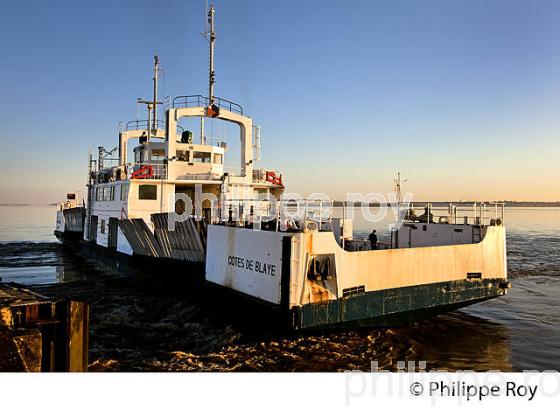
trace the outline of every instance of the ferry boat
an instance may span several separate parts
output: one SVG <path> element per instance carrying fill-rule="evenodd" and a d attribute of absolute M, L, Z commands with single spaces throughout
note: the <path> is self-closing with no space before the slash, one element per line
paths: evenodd
<path fill-rule="evenodd" d="M 216 304 L 227 300 L 227 311 L 234 311 L 248 301 L 254 316 L 274 314 L 293 329 L 386 326 L 399 324 L 432 316 L 506 294 L 508 288 L 505 231 L 502 205 L 494 204 L 495 212 L 491 216 L 485 204 L 473 204 L 471 214 L 461 217 L 459 207 L 451 205 L 441 216 L 427 203 L 425 215 L 418 217 L 410 207 L 403 224 L 391 233 L 391 242 L 371 247 L 370 243 L 353 236 L 352 220 L 326 215 L 325 210 L 332 209 L 333 203 L 322 201 L 284 201 L 285 182 L 279 170 L 254 168 L 260 152 L 260 130 L 239 104 L 214 96 L 214 6 L 208 12 L 208 37 L 210 48 L 209 95 L 176 96 L 164 110 L 164 121 L 159 120 L 158 82 L 159 58 L 155 56 L 153 100 L 137 102 L 147 106 L 148 119 L 129 122 L 119 133 L 117 158 L 109 159 L 114 152 L 101 147 L 95 160 L 90 151 L 87 196 L 81 203 L 76 193 L 68 194 L 67 200 L 58 206 L 55 235 L 64 244 L 89 257 L 97 258 L 110 266 L 181 292 L 200 295 Z M 206 138 L 203 125 L 210 119 L 237 125 L 240 139 L 240 167 L 238 173 L 230 172 L 224 166 L 228 148 L 224 142 Z M 199 140 L 194 142 L 192 131 L 178 126 L 179 121 L 187 118 L 200 120 Z M 285 210 L 295 205 L 300 211 L 298 218 L 287 217 Z M 131 147 L 134 158 L 127 157 Z"/>

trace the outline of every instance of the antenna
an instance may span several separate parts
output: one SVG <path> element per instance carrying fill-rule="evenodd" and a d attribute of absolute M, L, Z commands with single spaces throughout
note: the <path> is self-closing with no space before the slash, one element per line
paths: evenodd
<path fill-rule="evenodd" d="M 99 146 L 98 149 L 98 171 L 101 171 L 104 167 L 104 160 L 109 158 L 117 149 L 119 147 L 116 147 L 109 151 L 106 150 L 104 146 Z"/>
<path fill-rule="evenodd" d="M 159 66 L 159 56 L 155 54 L 154 59 L 154 66 L 153 89 L 153 99 L 154 103 L 153 114 L 152 129 L 156 130 L 157 128 L 157 114 L 158 88 Z"/>
<path fill-rule="evenodd" d="M 208 17 L 209 31 L 206 32 L 207 37 L 209 40 L 209 97 L 209 104 L 211 107 L 214 103 L 214 85 L 215 81 L 214 60 L 214 44 L 216 37 L 214 29 L 214 20 L 215 10 L 214 5 L 211 5 L 208 13 Z"/>
<path fill-rule="evenodd" d="M 147 141 L 150 141 L 150 137 L 152 133 L 152 130 L 157 130 L 157 124 L 156 126 L 157 116 L 157 105 L 163 103 L 158 101 L 157 102 L 158 86 L 159 64 L 159 57 L 157 54 L 154 58 L 154 90 L 153 101 L 147 101 L 137 97 L 137 104 L 145 104 L 148 110 L 147 131 Z M 153 117 L 152 114 L 152 109 L 153 111 Z"/>
<path fill-rule="evenodd" d="M 403 183 L 408 181 L 408 179 L 406 179 L 403 181 L 401 181 L 401 179 L 400 170 L 397 174 L 397 179 L 394 180 L 395 186 L 395 191 L 397 195 L 397 202 L 399 206 L 402 202 L 401 185 Z"/>

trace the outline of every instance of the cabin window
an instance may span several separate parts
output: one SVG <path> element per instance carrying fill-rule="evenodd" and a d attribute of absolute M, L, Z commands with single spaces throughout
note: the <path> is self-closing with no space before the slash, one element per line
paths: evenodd
<path fill-rule="evenodd" d="M 190 151 L 178 150 L 177 153 L 176 157 L 178 161 L 183 161 L 188 162 L 190 158 Z"/>
<path fill-rule="evenodd" d="M 153 149 L 151 152 L 151 160 L 154 161 L 158 161 L 163 159 L 165 154 L 165 151 L 162 149 Z"/>
<path fill-rule="evenodd" d="M 110 187 L 110 201 L 114 201 L 115 199 L 115 187 L 114 185 Z"/>
<path fill-rule="evenodd" d="M 104 193 L 103 198 L 104 201 L 110 201 L 111 193 L 110 187 L 105 187 L 103 190 Z"/>
<path fill-rule="evenodd" d="M 96 190 L 96 200 L 99 202 L 103 201 L 103 189 L 102 187 L 98 187 Z"/>
<path fill-rule="evenodd" d="M 211 153 L 207 152 L 194 152 L 193 155 L 193 162 L 202 163 L 210 163 L 211 161 Z"/>
<path fill-rule="evenodd" d="M 124 184 L 123 183 L 120 187 L 120 199 L 121 201 L 125 201 L 127 198 L 127 186 Z"/>
<path fill-rule="evenodd" d="M 136 163 L 145 163 L 149 162 L 150 156 L 149 150 L 145 147 L 138 147 L 137 151 L 135 148 L 135 155 L 134 153 Z"/>
<path fill-rule="evenodd" d="M 105 234 L 105 220 L 101 220 L 100 228 L 100 232 L 101 234 Z"/>
<path fill-rule="evenodd" d="M 139 199 L 142 200 L 156 200 L 157 198 L 157 186 L 155 185 L 140 185 L 139 188 Z"/>
<path fill-rule="evenodd" d="M 223 162 L 223 155 L 218 153 L 215 153 L 213 163 L 221 165 Z"/>

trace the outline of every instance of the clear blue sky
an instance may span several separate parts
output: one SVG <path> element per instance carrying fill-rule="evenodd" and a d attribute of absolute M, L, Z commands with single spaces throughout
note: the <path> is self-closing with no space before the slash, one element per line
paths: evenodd
<path fill-rule="evenodd" d="M 324 192 L 341 199 L 348 192 L 389 192 L 397 169 L 409 180 L 406 187 L 418 200 L 477 199 L 560 200 L 560 1 L 471 0 L 457 1 L 233 1 L 217 0 L 217 95 L 239 102 L 263 129 L 262 167 L 282 169 L 289 190 L 303 193 Z M 206 94 L 207 48 L 199 33 L 203 28 L 204 1 L 54 1 L 2 0 L 0 19 L 0 141 L 1 202 L 57 201 L 65 192 L 85 184 L 88 148 L 117 145 L 117 122 L 136 119 L 136 97 L 150 97 L 152 55 L 159 54 L 166 70 L 162 85 L 165 95 Z"/>

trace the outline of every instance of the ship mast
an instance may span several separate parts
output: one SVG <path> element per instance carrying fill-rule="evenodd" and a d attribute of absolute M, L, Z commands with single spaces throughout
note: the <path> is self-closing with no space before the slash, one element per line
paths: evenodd
<path fill-rule="evenodd" d="M 156 136 L 157 134 L 157 105 L 163 103 L 158 101 L 157 102 L 158 94 L 158 88 L 159 66 L 159 56 L 155 54 L 154 59 L 154 75 L 153 80 L 154 84 L 153 89 L 153 96 L 152 101 L 147 101 L 140 98 L 137 99 L 137 103 L 146 104 L 148 112 L 147 129 L 147 141 L 150 141 L 152 131 L 156 130 Z"/>
<path fill-rule="evenodd" d="M 214 62 L 214 44 L 216 37 L 214 29 L 214 18 L 215 12 L 214 5 L 211 5 L 208 14 L 209 33 L 207 33 L 209 37 L 209 84 L 209 104 L 211 107 L 214 103 L 214 85 L 215 81 Z"/>
<path fill-rule="evenodd" d="M 208 101 L 209 112 L 213 106 L 215 101 L 214 92 L 215 75 L 214 66 L 214 44 L 216 39 L 214 18 L 215 14 L 215 9 L 213 4 L 207 14 L 207 18 L 205 26 L 205 31 L 201 34 L 209 41 L 209 78 Z M 206 137 L 204 134 L 204 117 L 201 117 L 200 132 L 201 145 L 206 145 Z"/>
<path fill-rule="evenodd" d="M 396 196 L 397 196 L 397 214 L 399 219 L 401 216 L 401 211 L 402 213 L 401 207 L 403 203 L 402 193 L 401 188 L 402 188 L 402 184 L 408 182 L 408 179 L 401 180 L 401 175 L 399 170 L 397 173 L 397 179 L 394 180 Z M 411 205 L 407 203 L 407 208 Z"/>
<path fill-rule="evenodd" d="M 397 203 L 399 207 L 402 201 L 401 190 L 401 181 L 400 170 L 397 174 L 397 179 L 394 180 L 395 184 L 395 190 L 397 197 Z"/>
<path fill-rule="evenodd" d="M 158 88 L 159 66 L 159 56 L 155 54 L 154 59 L 154 66 L 153 89 L 153 102 L 154 100 L 153 114 L 152 129 L 157 131 L 157 120 Z"/>

